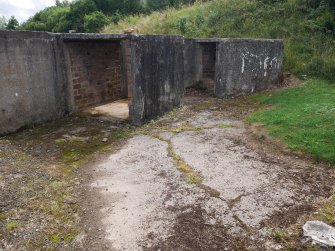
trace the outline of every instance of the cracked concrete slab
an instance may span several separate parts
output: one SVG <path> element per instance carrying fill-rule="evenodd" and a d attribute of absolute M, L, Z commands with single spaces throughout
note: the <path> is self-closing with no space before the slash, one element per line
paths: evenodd
<path fill-rule="evenodd" d="M 196 204 L 200 204 L 207 205 L 208 212 L 213 211 L 213 205 L 211 208 L 211 198 L 203 191 L 195 186 L 186 184 L 176 166 L 172 157 L 168 156 L 167 147 L 167 143 L 147 135 L 139 135 L 130 139 L 126 147 L 122 149 L 117 153 L 110 156 L 108 160 L 101 164 L 98 169 L 101 176 L 91 184 L 91 188 L 97 188 L 107 202 L 106 206 L 102 208 L 100 213 L 104 215 L 103 219 L 103 223 L 106 230 L 106 236 L 116 250 L 140 250 L 143 248 L 149 248 L 160 242 L 165 240 L 171 233 L 175 219 L 179 213 L 188 210 Z M 222 201 L 218 207 L 226 210 L 226 214 L 229 214 L 227 205 Z M 217 221 L 213 218 L 207 220 L 210 222 Z"/>
<path fill-rule="evenodd" d="M 98 167 L 97 174 L 90 187 L 98 191 L 104 202 L 100 212 L 107 240 L 111 241 L 111 250 L 221 250 L 228 248 L 237 250 L 246 249 L 251 250 L 268 249 L 272 247 L 266 240 L 266 228 L 263 223 L 271 218 L 277 211 L 294 206 L 302 205 L 307 201 L 316 201 L 320 198 L 311 192 L 314 188 L 312 183 L 304 182 L 295 175 L 302 171 L 297 167 L 293 166 L 289 169 L 283 166 L 280 161 L 275 162 L 260 154 L 253 149 L 241 143 L 241 137 L 247 132 L 242 121 L 224 118 L 214 111 L 203 111 L 170 123 L 171 130 L 150 127 L 130 139 L 122 149 L 113 154 Z M 201 184 L 187 180 L 189 173 L 201 176 Z M 187 124 L 198 130 L 181 130 L 176 132 L 173 128 Z M 178 165 L 181 160 L 191 170 L 182 172 Z M 219 192 L 219 196 L 212 194 L 211 190 Z"/>
<path fill-rule="evenodd" d="M 236 135 L 241 129 L 237 128 L 229 128 L 227 129 L 212 129 L 199 132 L 185 132 L 175 135 L 171 140 L 174 148 L 178 155 L 182 157 L 194 170 L 200 172 L 204 179 L 204 184 L 220 192 L 220 197 L 231 202 L 232 210 L 238 214 L 243 222 L 251 226 L 256 226 L 273 210 L 288 202 L 294 194 L 291 187 L 286 182 L 285 186 L 279 183 L 278 176 L 279 168 L 277 166 L 263 162 L 254 152 L 238 145 L 231 139 L 232 135 Z"/>

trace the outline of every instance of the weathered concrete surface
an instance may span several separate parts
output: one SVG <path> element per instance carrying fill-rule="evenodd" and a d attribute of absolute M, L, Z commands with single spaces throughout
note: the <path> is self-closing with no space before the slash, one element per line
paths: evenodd
<path fill-rule="evenodd" d="M 185 88 L 193 86 L 201 79 L 202 75 L 202 51 L 199 44 L 197 43 L 192 39 L 185 39 L 184 42 L 184 86 Z"/>
<path fill-rule="evenodd" d="M 95 116 L 100 116 L 98 117 L 114 121 L 125 121 L 129 120 L 129 111 L 128 100 L 119 100 L 105 105 L 94 107 L 83 111 L 89 113 Z"/>
<path fill-rule="evenodd" d="M 295 159 L 291 160 L 278 154 L 275 158 L 264 155 L 241 143 L 241 139 L 246 135 L 246 128 L 242 121 L 225 118 L 217 111 L 207 110 L 200 112 L 191 112 L 188 107 L 178 111 L 172 120 L 165 118 L 156 123 L 161 126 L 146 127 L 145 132 L 131 138 L 125 147 L 113 154 L 96 169 L 96 175 L 89 187 L 103 197 L 99 200 L 103 205 L 97 213 L 102 219 L 100 227 L 105 230 L 106 239 L 111 243 L 110 250 L 225 250 L 272 250 L 280 248 L 273 243 L 268 230 L 277 227 L 278 221 L 282 224 L 290 224 L 300 216 L 289 213 L 302 210 L 326 196 L 326 192 L 315 181 L 309 180 L 310 173 L 317 173 L 306 167 L 306 163 L 300 164 Z M 191 170 L 185 173 L 180 170 L 181 166 L 177 159 L 182 159 Z M 200 180 L 191 181 L 189 174 L 194 173 Z"/>
<path fill-rule="evenodd" d="M 268 88 L 273 84 L 278 83 L 282 66 L 284 53 L 282 40 L 265 40 L 243 39 L 222 39 L 217 46 L 216 62 L 215 95 L 218 97 L 229 97 L 237 95 L 245 94 Z"/>
<path fill-rule="evenodd" d="M 25 126 L 61 117 L 65 114 L 113 100 L 129 96 L 130 120 L 136 125 L 162 115 L 176 107 L 180 106 L 185 89 L 205 77 L 204 84 L 212 91 L 214 82 L 211 78 L 215 72 L 215 94 L 219 97 L 233 96 L 266 88 L 272 83 L 278 81 L 283 57 L 283 45 L 281 40 L 252 40 L 230 39 L 199 40 L 185 39 L 181 36 L 142 35 L 84 34 L 57 34 L 38 32 L 20 32 L 0 31 L 0 59 L 4 66 L 0 71 L 0 134 L 11 132 Z M 213 69 L 214 60 L 210 52 L 210 64 L 203 64 L 206 59 L 201 48 L 200 42 L 215 43 L 216 53 L 215 70 Z M 117 48 L 111 47 L 111 43 L 118 43 Z M 69 44 L 73 45 L 69 51 Z"/>
<path fill-rule="evenodd" d="M 58 47 L 54 36 L 47 33 L 37 32 L 18 32 L 0 31 L 0 59 L 1 63 L 0 72 L 0 134 L 2 134 L 14 131 L 24 126 L 34 124 L 61 117 L 67 110 L 67 105 L 65 89 L 65 81 L 63 73 L 62 66 L 59 62 Z"/>
<path fill-rule="evenodd" d="M 312 241 L 313 244 L 316 244 L 320 246 L 331 247 L 335 247 L 335 228 L 320 221 L 307 221 L 303 227 L 303 234 L 305 238 Z"/>
<path fill-rule="evenodd" d="M 134 124 L 140 124 L 147 120 L 160 116 L 180 105 L 183 97 L 184 91 L 183 74 L 184 70 L 183 57 L 183 37 L 179 36 L 170 36 L 148 35 L 139 37 L 132 42 L 132 60 L 131 64 L 132 72 L 132 83 L 131 87 L 132 99 L 131 109 L 132 119 Z"/>

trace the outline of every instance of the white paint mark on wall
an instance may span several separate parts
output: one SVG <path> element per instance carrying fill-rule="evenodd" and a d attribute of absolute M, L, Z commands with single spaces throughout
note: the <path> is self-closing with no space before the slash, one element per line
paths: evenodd
<path fill-rule="evenodd" d="M 268 60 L 271 59 L 267 56 L 264 61 L 264 70 L 267 70 L 268 64 Z"/>
<path fill-rule="evenodd" d="M 281 64 L 281 60 L 276 57 L 271 58 L 267 55 L 262 54 L 258 55 L 252 53 L 246 50 L 248 49 L 246 47 L 241 54 L 241 61 L 242 59 L 241 66 L 241 73 L 243 74 L 246 70 L 247 69 L 254 73 L 256 71 L 257 73 L 257 65 L 259 61 L 259 69 L 263 71 L 260 72 L 261 75 L 262 73 L 265 78 L 268 74 L 267 70 L 274 69 L 280 69 Z M 250 67 L 247 66 L 249 63 Z"/>
<path fill-rule="evenodd" d="M 242 54 L 242 62 L 241 73 L 244 73 L 245 67 L 245 54 L 244 53 L 240 53 Z"/>
<path fill-rule="evenodd" d="M 278 68 L 279 70 L 279 67 L 278 60 L 275 56 L 271 61 L 270 63 L 272 68 L 273 62 L 274 64 L 274 68 L 277 69 Z"/>

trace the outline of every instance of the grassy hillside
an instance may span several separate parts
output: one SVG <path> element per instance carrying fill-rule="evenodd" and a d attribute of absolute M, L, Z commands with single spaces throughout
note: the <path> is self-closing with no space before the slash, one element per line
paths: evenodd
<path fill-rule="evenodd" d="M 117 25 L 113 24 L 106 26 L 103 32 L 108 33 L 121 33 L 124 29 L 132 27 L 144 34 L 182 34 L 187 37 L 239 37 L 262 38 L 283 38 L 285 42 L 285 69 L 302 77 L 319 77 L 330 80 L 335 79 L 335 10 L 332 0 L 282 0 L 275 1 L 259 0 L 216 0 L 202 4 L 198 3 L 192 6 L 179 9 L 169 9 L 163 12 L 155 12 L 150 15 L 129 16 L 122 20 Z"/>

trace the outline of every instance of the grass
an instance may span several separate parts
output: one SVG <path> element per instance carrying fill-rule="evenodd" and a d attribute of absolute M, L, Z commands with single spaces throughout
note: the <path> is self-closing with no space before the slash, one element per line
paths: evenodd
<path fill-rule="evenodd" d="M 307 153 L 313 156 L 317 160 L 324 161 L 335 165 L 335 84 L 326 81 L 314 79 L 308 81 L 297 87 L 285 90 L 274 92 L 270 95 L 265 94 L 254 96 L 255 99 L 263 104 L 269 105 L 267 109 L 263 109 L 255 113 L 249 118 L 249 122 L 255 122 L 260 123 L 268 129 L 271 136 L 282 138 L 287 143 L 288 147 L 294 151 Z"/>
<path fill-rule="evenodd" d="M 315 220 L 319 220 L 331 225 L 335 226 L 335 193 L 333 196 L 326 201 L 318 211 L 313 215 Z"/>
<path fill-rule="evenodd" d="M 195 173 L 190 173 L 192 174 L 188 174 L 186 178 L 186 183 L 188 184 L 201 185 L 203 180 L 202 179 L 200 176 Z"/>
<path fill-rule="evenodd" d="M 15 221 L 11 221 L 6 224 L 6 229 L 10 231 L 15 230 L 17 227 L 18 229 L 18 223 Z"/>
<path fill-rule="evenodd" d="M 269 232 L 270 236 L 271 236 L 277 241 L 281 241 L 286 237 L 286 233 L 284 229 L 278 228 L 274 228 L 276 229 L 270 229 Z"/>
<path fill-rule="evenodd" d="M 203 4 L 199 2 L 191 6 L 185 6 L 180 9 L 170 9 L 160 12 L 154 12 L 148 15 L 127 16 L 116 25 L 112 23 L 104 28 L 103 33 L 122 33 L 124 29 L 132 27 L 142 34 L 179 34 L 189 37 L 200 37 L 204 38 L 221 37 L 279 38 L 284 39 L 285 47 L 285 69 L 301 77 L 317 77 L 327 79 L 335 79 L 335 16 L 334 11 L 325 1 L 303 0 L 287 0 L 277 1 L 255 0 L 215 0 Z"/>

